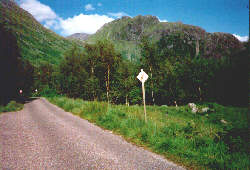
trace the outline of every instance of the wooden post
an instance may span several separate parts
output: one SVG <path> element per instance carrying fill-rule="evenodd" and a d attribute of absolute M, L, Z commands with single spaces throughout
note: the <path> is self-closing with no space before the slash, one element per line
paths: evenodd
<path fill-rule="evenodd" d="M 147 122 L 146 108 L 145 97 L 145 93 L 144 82 L 142 82 L 142 90 L 143 96 L 144 110 L 145 122 Z"/>
<path fill-rule="evenodd" d="M 147 122 L 146 110 L 145 95 L 145 91 L 144 84 L 147 79 L 148 79 L 148 76 L 143 70 L 142 68 L 141 71 L 137 77 L 141 82 L 142 84 L 142 88 L 143 98 L 144 110 L 145 122 Z"/>

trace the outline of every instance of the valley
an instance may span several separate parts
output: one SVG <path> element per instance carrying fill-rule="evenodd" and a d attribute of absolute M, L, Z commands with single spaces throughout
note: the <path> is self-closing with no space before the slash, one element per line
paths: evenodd
<path fill-rule="evenodd" d="M 187 24 L 180 22 L 169 22 L 152 15 L 120 16 L 106 23 L 94 33 L 77 32 L 71 35 L 62 36 L 47 28 L 27 11 L 20 7 L 18 3 L 12 0 L 0 0 L 0 112 L 5 112 L 0 114 L 0 152 L 2 156 L 0 164 L 0 169 L 64 169 L 82 169 L 86 168 L 103 169 L 180 169 L 246 169 L 250 168 L 248 133 L 250 123 L 248 110 L 249 102 L 249 67 L 250 47 L 249 40 L 242 42 L 231 33 L 217 32 L 208 32 L 199 26 Z M 147 73 L 148 79 L 145 83 L 145 93 L 148 122 L 144 121 L 144 114 L 141 82 L 136 78 L 142 68 Z M 94 7 L 86 6 L 85 11 L 87 16 L 88 12 L 95 11 Z M 58 17 L 60 22 L 71 22 L 75 18 L 65 19 Z M 35 1 L 37 5 L 42 5 L 40 1 Z M 99 15 L 88 15 L 92 17 Z M 43 6 L 47 10 L 51 9 Z"/>

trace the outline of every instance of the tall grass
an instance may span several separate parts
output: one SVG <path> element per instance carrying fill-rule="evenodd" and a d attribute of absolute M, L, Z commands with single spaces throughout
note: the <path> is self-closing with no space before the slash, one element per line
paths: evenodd
<path fill-rule="evenodd" d="M 144 146 L 153 151 L 161 154 L 170 159 L 187 167 L 197 169 L 203 168 L 214 169 L 246 169 L 250 167 L 249 152 L 249 140 L 248 136 L 249 118 L 248 108 L 242 108 L 226 107 L 213 103 L 209 103 L 198 106 L 201 107 L 209 106 L 211 108 L 209 113 L 203 114 L 193 114 L 187 106 L 176 107 L 158 106 L 147 106 L 148 122 L 144 123 L 143 107 L 139 106 L 109 105 L 104 102 L 90 102 L 77 99 L 76 100 L 63 97 L 49 97 L 49 101 L 61 107 L 65 110 L 96 123 L 100 126 L 122 135 L 128 140 L 137 144 Z M 222 119 L 227 123 L 221 123 Z"/>

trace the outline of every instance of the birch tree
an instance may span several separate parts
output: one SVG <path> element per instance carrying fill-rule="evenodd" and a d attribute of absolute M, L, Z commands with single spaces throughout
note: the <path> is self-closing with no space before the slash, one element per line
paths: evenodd
<path fill-rule="evenodd" d="M 150 74 L 151 95 L 152 99 L 152 103 L 155 104 L 154 89 L 154 85 L 153 72 L 155 72 L 156 64 L 157 64 L 156 51 L 155 45 L 151 42 L 149 40 L 147 37 L 143 37 L 141 41 L 140 47 L 141 45 L 142 62 L 144 64 L 149 68 Z"/>
<path fill-rule="evenodd" d="M 104 68 L 105 72 L 105 76 L 106 94 L 108 103 L 110 102 L 109 98 L 110 86 L 110 78 L 111 72 L 115 66 L 116 65 L 121 61 L 121 55 L 116 52 L 114 46 L 112 42 L 107 40 L 100 40 L 96 42 L 99 53 L 99 55 L 101 62 L 101 63 Z"/>

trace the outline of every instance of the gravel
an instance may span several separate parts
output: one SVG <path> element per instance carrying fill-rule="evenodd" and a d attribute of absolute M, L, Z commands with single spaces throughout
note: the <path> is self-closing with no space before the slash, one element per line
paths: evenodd
<path fill-rule="evenodd" d="M 183 167 L 176 165 L 160 156 L 126 142 L 122 137 L 115 135 L 110 131 L 104 130 L 86 120 L 80 118 L 62 110 L 56 106 L 51 104 L 46 100 L 41 98 L 32 101 L 26 104 L 23 110 L 16 112 L 5 113 L 0 116 L 0 169 L 8 170 L 11 169 L 58 169 L 62 170 L 79 169 L 162 169 L 184 169 Z"/>

